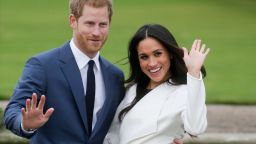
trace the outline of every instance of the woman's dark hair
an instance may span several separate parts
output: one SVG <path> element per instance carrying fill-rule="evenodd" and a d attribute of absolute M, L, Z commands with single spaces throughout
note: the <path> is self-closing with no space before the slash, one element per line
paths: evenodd
<path fill-rule="evenodd" d="M 128 84 L 127 87 L 128 88 L 134 84 L 137 84 L 136 95 L 135 99 L 133 100 L 131 104 L 122 110 L 119 114 L 119 120 L 121 121 L 125 114 L 140 100 L 141 100 L 146 93 L 148 84 L 150 80 L 148 76 L 143 73 L 140 67 L 139 59 L 138 54 L 137 48 L 139 43 L 143 40 L 149 37 L 155 39 L 162 44 L 164 48 L 168 51 L 170 58 L 171 63 L 169 71 L 170 73 L 170 78 L 166 81 L 174 85 L 186 84 L 187 82 L 187 75 L 186 77 L 187 69 L 183 59 L 184 54 L 183 49 L 179 48 L 179 47 L 175 39 L 168 29 L 158 24 L 147 24 L 139 28 L 139 29 L 131 39 L 129 43 L 128 52 L 128 56 L 130 67 L 130 71 L 128 79 L 124 82 Z M 204 78 L 205 74 L 206 76 L 206 72 L 203 66 L 201 69 Z M 171 81 L 168 80 L 171 79 Z"/>

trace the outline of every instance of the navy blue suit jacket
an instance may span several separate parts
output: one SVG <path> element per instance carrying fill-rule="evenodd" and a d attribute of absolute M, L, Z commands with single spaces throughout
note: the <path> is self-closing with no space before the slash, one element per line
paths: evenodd
<path fill-rule="evenodd" d="M 109 128 L 117 107 L 123 98 L 125 92 L 123 83 L 124 77 L 123 72 L 103 58 L 101 56 L 99 59 L 105 85 L 106 97 L 104 104 L 98 115 L 98 120 L 90 137 L 88 135 L 88 130 L 86 113 L 85 98 L 81 76 L 80 72 L 68 42 L 63 46 L 38 55 L 28 60 L 26 64 L 22 75 L 15 89 L 12 97 L 6 109 L 5 108 L 4 120 L 6 127 L 16 134 L 23 137 L 30 138 L 30 143 L 39 144 L 60 144 L 64 143 L 71 144 L 101 144 Z M 21 122 L 21 108 L 25 106 L 25 102 L 27 98 L 31 98 L 33 92 L 38 93 L 38 100 L 42 94 L 46 95 L 46 99 L 45 110 L 52 107 L 55 109 L 53 114 L 47 123 L 40 128 L 33 134 L 26 134 L 22 131 L 20 126 Z"/>

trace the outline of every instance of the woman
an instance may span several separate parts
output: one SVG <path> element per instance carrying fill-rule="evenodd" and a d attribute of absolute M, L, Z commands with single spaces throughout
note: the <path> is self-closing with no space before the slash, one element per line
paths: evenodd
<path fill-rule="evenodd" d="M 108 133 L 105 139 L 105 143 L 116 144 L 165 144 L 169 143 L 175 138 L 182 138 L 186 132 L 194 137 L 205 131 L 207 124 L 205 98 L 205 88 L 202 78 L 205 74 L 203 63 L 209 51 L 204 44 L 201 47 L 201 40 L 195 40 L 189 53 L 186 48 L 181 49 L 172 35 L 167 29 L 160 25 L 156 24 L 149 24 L 141 27 L 132 38 L 129 44 L 128 55 L 130 66 L 130 76 L 126 82 L 128 83 L 126 95 L 124 99 L 119 106 L 116 112 L 115 117 Z"/>

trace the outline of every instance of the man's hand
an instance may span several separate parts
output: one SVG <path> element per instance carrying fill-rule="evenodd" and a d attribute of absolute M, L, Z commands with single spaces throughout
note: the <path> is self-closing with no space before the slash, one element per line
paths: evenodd
<path fill-rule="evenodd" d="M 32 96 L 32 101 L 29 99 L 26 100 L 26 111 L 25 108 L 23 108 L 21 109 L 22 115 L 22 125 L 25 130 L 36 129 L 37 129 L 44 125 L 48 120 L 52 114 L 54 110 L 53 108 L 49 108 L 46 112 L 47 113 L 43 114 L 43 110 L 45 102 L 45 98 L 46 99 L 44 95 L 41 96 L 38 106 L 37 105 L 37 97 L 36 93 L 33 93 Z"/>
<path fill-rule="evenodd" d="M 183 141 L 180 139 L 176 138 L 174 139 L 172 144 L 183 144 Z"/>

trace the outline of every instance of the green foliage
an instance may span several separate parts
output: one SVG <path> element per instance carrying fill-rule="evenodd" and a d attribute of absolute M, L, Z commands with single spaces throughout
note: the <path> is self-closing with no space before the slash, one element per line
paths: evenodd
<path fill-rule="evenodd" d="M 146 23 L 159 23 L 169 28 L 176 38 L 180 45 L 189 48 L 195 38 L 201 38 L 211 49 L 205 65 L 207 69 L 208 75 L 205 80 L 207 91 L 207 102 L 213 103 L 256 104 L 256 98 L 255 84 L 256 62 L 253 58 L 256 51 L 255 46 L 256 31 L 255 27 L 256 23 L 256 1 L 252 0 L 218 0 L 212 1 L 196 0 L 192 1 L 188 0 L 184 0 L 180 1 L 176 0 L 131 0 L 127 1 L 114 1 L 114 13 L 108 41 L 101 52 L 101 54 L 114 63 L 127 56 L 127 45 L 130 38 L 139 27 Z M 24 1 L 16 0 L 8 1 L 4 0 L 0 0 L 0 98 L 9 98 L 22 71 L 24 64 L 28 58 L 40 52 L 48 50 L 54 47 L 58 47 L 71 38 L 72 32 L 68 25 L 68 1 L 56 1 L 46 0 L 42 1 L 36 0 L 28 0 Z M 128 66 L 117 63 L 120 68 L 128 75 Z"/>

